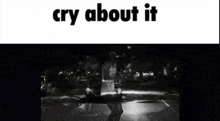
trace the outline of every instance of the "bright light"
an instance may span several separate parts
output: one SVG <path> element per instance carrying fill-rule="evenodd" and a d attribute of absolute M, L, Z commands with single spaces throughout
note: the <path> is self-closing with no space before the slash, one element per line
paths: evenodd
<path fill-rule="evenodd" d="M 146 77 L 150 75 L 149 73 L 143 73 L 143 76 Z"/>
<path fill-rule="evenodd" d="M 149 72 L 151 73 L 142 73 L 144 77 L 153 76 L 154 74 L 154 72 Z"/>
<path fill-rule="evenodd" d="M 93 90 L 90 88 L 86 88 L 86 92 L 87 94 L 92 93 L 93 93 Z"/>
<path fill-rule="evenodd" d="M 45 85 L 43 85 L 42 84 L 41 89 L 43 89 Z"/>
<path fill-rule="evenodd" d="M 175 66 L 174 71 L 177 71 L 177 67 L 176 68 Z"/>
<path fill-rule="evenodd" d="M 63 72 L 62 71 L 57 74 L 60 75 L 63 73 Z"/>
<path fill-rule="evenodd" d="M 165 93 L 166 92 L 156 91 L 137 91 L 133 90 L 129 91 L 124 90 L 123 92 L 122 90 L 122 94 L 129 94 L 142 95 L 150 95 L 148 94 L 155 95 L 164 95 Z M 101 96 L 102 95 L 111 94 L 116 94 L 116 92 L 102 92 Z"/>
<path fill-rule="evenodd" d="M 115 89 L 117 90 L 117 92 L 116 90 L 117 94 L 121 94 L 122 93 L 122 89 L 120 88 Z"/>
<path fill-rule="evenodd" d="M 128 44 L 127 49 L 131 49 L 131 45 L 130 47 Z"/>
<path fill-rule="evenodd" d="M 139 72 L 135 72 L 137 73 L 133 76 L 139 77 L 140 75 L 140 73 Z"/>
<path fill-rule="evenodd" d="M 152 76 L 155 74 L 152 72 L 149 74 Z"/>
<path fill-rule="evenodd" d="M 162 101 L 165 105 L 169 107 L 169 106 L 163 99 Z"/>

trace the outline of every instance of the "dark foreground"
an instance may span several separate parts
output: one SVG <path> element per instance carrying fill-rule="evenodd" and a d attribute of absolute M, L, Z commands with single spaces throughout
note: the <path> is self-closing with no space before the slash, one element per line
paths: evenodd
<path fill-rule="evenodd" d="M 179 121 L 179 97 L 177 93 L 171 94 L 159 91 L 135 91 L 125 90 L 123 96 L 123 101 L 121 102 L 123 110 L 120 121 Z M 41 120 L 44 121 L 106 121 L 111 112 L 109 108 L 108 108 L 106 104 L 96 103 L 82 103 L 80 104 L 71 97 L 75 96 L 48 96 L 41 99 Z M 84 95 L 76 95 L 79 97 L 84 97 Z"/>

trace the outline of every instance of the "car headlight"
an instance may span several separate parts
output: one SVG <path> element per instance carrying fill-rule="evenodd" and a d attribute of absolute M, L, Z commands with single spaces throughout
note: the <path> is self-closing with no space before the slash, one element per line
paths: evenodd
<path fill-rule="evenodd" d="M 60 75 L 64 72 L 61 71 L 57 74 Z"/>
<path fill-rule="evenodd" d="M 44 89 L 45 85 L 43 85 L 42 84 L 41 89 Z"/>

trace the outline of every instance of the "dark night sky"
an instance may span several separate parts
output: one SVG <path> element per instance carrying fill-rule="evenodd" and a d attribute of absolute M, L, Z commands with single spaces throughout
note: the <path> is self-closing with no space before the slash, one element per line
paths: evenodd
<path fill-rule="evenodd" d="M 182 60 L 193 62 L 194 61 L 189 58 L 197 58 L 202 60 L 204 59 L 200 59 L 204 56 L 207 57 L 215 57 L 216 53 L 216 46 L 212 46 L 208 45 L 207 46 L 193 45 L 139 45 L 141 44 L 136 45 L 132 45 L 132 47 L 129 51 L 127 48 L 127 45 L 98 45 L 94 44 L 90 45 L 81 45 L 77 44 L 71 45 L 63 44 L 61 45 L 55 44 L 51 45 L 1 45 L 1 54 L 7 58 L 8 57 L 12 59 L 13 60 L 20 60 L 27 61 L 38 64 L 43 64 L 45 60 L 54 60 L 65 61 L 68 63 L 75 63 L 85 58 L 86 55 L 93 55 L 99 58 L 103 61 L 109 57 L 108 54 L 111 51 L 116 51 L 117 54 L 121 54 L 124 52 L 128 53 L 130 56 L 134 55 L 138 57 L 143 60 L 145 59 L 158 58 L 166 58 L 164 57 L 173 58 L 178 58 Z M 49 62 L 52 64 L 53 62 L 54 61 Z"/>
<path fill-rule="evenodd" d="M 215 61 L 219 58 L 216 57 L 220 54 L 216 51 L 218 47 L 210 45 L 151 45 L 140 45 L 142 44 L 134 45 L 130 45 L 132 46 L 130 50 L 127 49 L 127 45 L 104 45 L 98 44 L 100 45 L 94 44 L 87 45 L 73 44 L 64 44 L 58 45 L 60 44 L 46 45 L 21 45 L 1 45 L 1 54 L 2 56 L 1 63 L 5 68 L 12 67 L 10 68 L 16 67 L 21 68 L 33 69 L 40 72 L 46 68 L 50 67 L 59 66 L 69 66 L 75 64 L 79 61 L 85 58 L 86 55 L 92 55 L 98 58 L 99 61 L 102 62 L 109 58 L 108 52 L 112 51 L 116 51 L 116 53 L 121 54 L 124 52 L 128 53 L 130 56 L 134 55 L 142 61 L 155 61 L 155 59 L 160 60 L 164 58 L 168 58 L 172 59 L 176 58 L 187 63 L 194 64 L 199 64 L 197 63 L 205 64 L 209 63 L 207 59 L 211 59 Z"/>

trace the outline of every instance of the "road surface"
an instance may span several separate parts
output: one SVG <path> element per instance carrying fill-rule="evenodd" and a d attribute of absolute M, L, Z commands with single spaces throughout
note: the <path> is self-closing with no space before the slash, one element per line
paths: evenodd
<path fill-rule="evenodd" d="M 164 92 L 154 91 L 140 91 L 124 90 L 123 93 L 123 99 L 126 101 L 121 102 L 123 110 L 120 121 L 179 121 L 179 98 L 178 94 L 168 94 Z M 42 98 L 41 105 L 41 120 L 44 121 L 106 121 L 111 112 L 109 108 L 108 108 L 106 104 L 96 103 L 84 103 L 80 104 L 73 100 L 71 100 L 73 96 L 48 96 Z M 85 95 L 78 95 L 77 96 L 82 97 Z"/>

